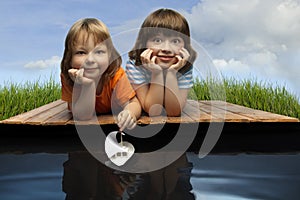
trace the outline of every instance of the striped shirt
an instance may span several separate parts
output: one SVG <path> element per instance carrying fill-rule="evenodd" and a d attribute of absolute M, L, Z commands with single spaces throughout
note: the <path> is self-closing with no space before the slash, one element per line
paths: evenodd
<path fill-rule="evenodd" d="M 131 84 L 136 84 L 138 85 L 143 84 L 147 84 L 151 82 L 151 71 L 150 71 L 143 67 L 136 67 L 133 60 L 129 60 L 126 64 L 126 73 Z M 177 77 L 178 85 L 179 89 L 188 89 L 192 87 L 193 85 L 193 76 L 192 71 L 193 73 L 193 67 L 191 67 L 188 71 L 183 74 L 177 73 Z"/>

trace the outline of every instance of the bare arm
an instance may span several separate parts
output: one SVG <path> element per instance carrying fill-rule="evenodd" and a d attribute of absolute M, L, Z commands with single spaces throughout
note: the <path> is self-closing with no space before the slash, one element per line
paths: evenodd
<path fill-rule="evenodd" d="M 138 85 L 133 85 L 136 91 L 137 96 L 139 100 L 144 111 L 148 113 L 152 116 L 160 115 L 162 111 L 164 96 L 164 83 L 162 70 L 160 73 L 154 74 L 152 73 L 151 83 L 150 84 Z M 161 106 L 156 106 L 156 105 L 160 105 Z"/>
<path fill-rule="evenodd" d="M 129 104 L 126 105 L 124 109 L 125 111 L 125 109 L 130 111 L 135 117 L 136 119 L 140 119 L 139 118 L 141 114 L 141 109 L 142 111 L 140 103 L 136 97 L 134 97 L 130 100 Z"/>
<path fill-rule="evenodd" d="M 90 120 L 95 112 L 95 104 L 96 98 L 95 100 L 96 90 L 96 85 L 95 81 L 92 80 L 84 77 L 83 74 L 83 69 L 78 70 L 76 69 L 72 69 L 70 70 L 69 71 L 70 77 L 79 85 L 80 89 L 81 90 L 77 90 L 78 94 L 73 94 L 73 95 L 72 104 L 70 107 L 72 112 L 75 119 L 80 120 Z"/>
<path fill-rule="evenodd" d="M 118 118 L 118 125 L 120 129 L 120 131 L 123 131 L 125 128 L 132 129 L 136 126 L 137 119 L 140 117 L 141 113 L 141 106 L 137 98 L 135 97 L 133 97 L 128 104 L 124 107 L 123 111 L 119 113 Z"/>
<path fill-rule="evenodd" d="M 178 61 L 168 69 L 166 73 L 165 92 L 164 103 L 166 111 L 168 116 L 180 116 L 183 109 L 186 103 L 187 96 L 189 91 L 189 89 L 179 89 L 178 85 L 177 74 L 180 69 L 185 65 L 187 61 L 190 56 L 189 52 L 184 48 L 183 47 L 180 51 L 181 55 L 177 55 L 176 57 Z"/>
<path fill-rule="evenodd" d="M 137 96 L 140 102 L 142 107 L 149 115 L 153 116 L 160 115 L 162 111 L 164 98 L 164 78 L 163 71 L 161 67 L 155 63 L 156 57 L 156 56 L 151 57 L 153 50 L 149 49 L 146 49 L 141 55 L 141 60 L 143 64 L 143 68 L 144 67 L 150 71 L 151 71 L 151 80 L 149 84 L 141 85 L 133 85 L 134 89 L 136 90 Z"/>
<path fill-rule="evenodd" d="M 165 99 L 165 103 L 164 101 L 166 111 L 168 116 L 180 116 L 181 114 L 182 109 L 184 108 L 189 90 L 190 89 L 179 89 L 176 75 L 176 71 L 170 70 L 169 70 L 166 75 L 165 95 L 164 97 Z"/>
<path fill-rule="evenodd" d="M 72 112 L 75 119 L 82 120 L 88 120 L 92 118 L 94 113 L 95 113 L 95 100 L 96 88 L 94 83 L 93 83 L 89 85 L 82 85 L 81 87 L 81 91 L 77 99 L 73 100 Z"/>

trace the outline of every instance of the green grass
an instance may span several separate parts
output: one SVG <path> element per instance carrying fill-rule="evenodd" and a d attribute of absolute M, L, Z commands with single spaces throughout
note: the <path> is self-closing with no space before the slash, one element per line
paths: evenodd
<path fill-rule="evenodd" d="M 196 79 L 190 98 L 200 100 L 222 100 L 247 107 L 284 115 L 300 119 L 300 109 L 299 98 L 298 98 L 287 90 L 286 87 L 275 86 L 271 84 L 260 81 L 250 79 L 239 81 L 233 78 L 226 78 L 221 81 L 215 81 L 210 79 L 202 80 Z"/>
<path fill-rule="evenodd" d="M 213 79 L 202 80 L 196 79 L 193 87 L 188 98 L 200 100 L 221 100 L 240 105 L 252 108 L 271 112 L 288 116 L 295 117 L 300 119 L 300 108 L 299 99 L 288 91 L 285 87 L 274 86 L 270 84 L 253 80 L 248 80 L 238 81 L 233 78 L 227 78 L 221 81 L 211 80 Z M 59 83 L 57 83 L 50 77 L 49 81 L 41 83 L 39 81 L 33 82 L 27 82 L 23 84 L 6 83 L 4 87 L 0 87 L 0 120 L 2 120 L 33 109 L 61 98 L 61 87 Z"/>
<path fill-rule="evenodd" d="M 60 85 L 54 81 L 52 77 L 50 77 L 49 81 L 44 82 L 40 83 L 40 81 L 30 82 L 26 82 L 22 84 L 18 84 L 10 82 L 11 83 L 5 83 L 5 86 L 0 86 L 0 120 L 6 119 L 10 117 L 33 109 L 54 101 L 61 97 L 61 89 Z"/>

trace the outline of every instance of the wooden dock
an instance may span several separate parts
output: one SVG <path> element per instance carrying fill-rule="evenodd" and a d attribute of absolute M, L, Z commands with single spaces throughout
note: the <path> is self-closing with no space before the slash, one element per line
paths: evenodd
<path fill-rule="evenodd" d="M 138 120 L 138 124 L 174 123 L 213 122 L 263 122 L 299 122 L 298 119 L 272 113 L 253 109 L 221 101 L 201 101 L 197 102 L 193 101 L 188 101 L 187 105 L 185 108 L 181 117 L 170 117 L 166 118 L 162 116 L 154 117 L 143 116 Z M 51 103 L 27 112 L 2 121 L 0 123 L 5 124 L 13 124 L 36 125 L 50 125 L 57 126 L 75 124 L 73 120 L 72 115 L 67 108 L 67 103 L 61 100 L 56 101 Z M 115 118 L 111 115 L 101 115 L 97 117 L 99 125 L 111 124 L 115 124 Z M 195 113 L 197 106 L 200 110 L 199 114 Z M 95 122 L 86 121 L 85 124 L 90 124 Z"/>
<path fill-rule="evenodd" d="M 163 116 L 151 117 L 144 115 L 138 120 L 138 125 L 142 126 L 147 125 L 157 126 L 155 125 L 165 124 L 166 128 L 162 131 L 169 131 L 174 129 L 174 134 L 179 123 L 188 126 L 196 123 L 200 125 L 195 140 L 188 149 L 193 152 L 198 150 L 210 124 L 222 124 L 223 127 L 221 136 L 213 151 L 218 153 L 235 152 L 296 152 L 300 151 L 300 128 L 298 119 L 268 112 L 252 109 L 222 101 L 195 101 L 189 100 L 185 108 L 181 117 L 167 117 Z M 72 115 L 67 108 L 67 104 L 60 100 L 51 103 L 22 114 L 7 119 L 0 122 L 1 131 L 0 152 L 57 152 L 64 152 L 76 149 L 82 145 L 77 135 L 75 125 L 79 124 L 73 120 Z M 117 130 L 114 116 L 108 114 L 106 115 L 99 115 L 97 123 L 89 121 L 80 122 L 80 125 L 99 125 L 108 131 Z M 161 137 L 167 137 L 159 135 L 148 141 L 152 143 Z"/>

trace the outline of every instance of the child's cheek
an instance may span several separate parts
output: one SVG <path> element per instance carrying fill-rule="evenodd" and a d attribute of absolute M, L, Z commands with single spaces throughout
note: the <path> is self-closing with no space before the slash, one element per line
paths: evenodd
<path fill-rule="evenodd" d="M 73 60 L 71 63 L 71 67 L 74 69 L 80 69 L 82 65 L 82 63 L 77 60 Z"/>
<path fill-rule="evenodd" d="M 153 50 L 151 57 L 154 56 L 156 56 L 158 54 L 159 50 L 158 48 L 151 48 L 152 52 Z"/>
<path fill-rule="evenodd" d="M 180 55 L 181 54 L 180 51 L 183 47 L 184 46 L 180 46 L 175 49 L 175 53 L 176 55 Z"/>
<path fill-rule="evenodd" d="M 82 65 L 75 65 L 71 67 L 74 69 L 80 69 L 80 66 Z"/>

